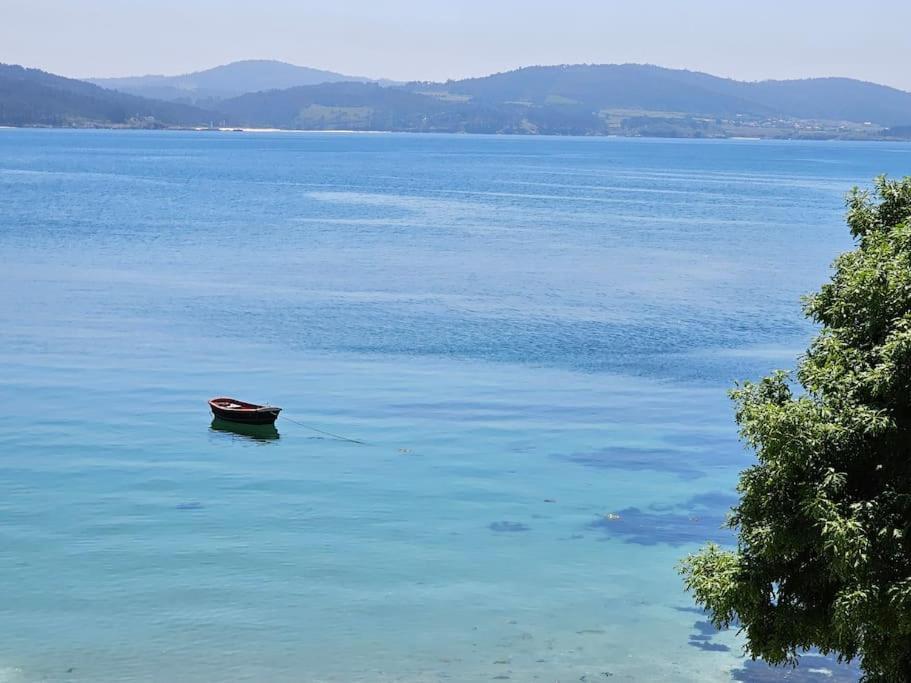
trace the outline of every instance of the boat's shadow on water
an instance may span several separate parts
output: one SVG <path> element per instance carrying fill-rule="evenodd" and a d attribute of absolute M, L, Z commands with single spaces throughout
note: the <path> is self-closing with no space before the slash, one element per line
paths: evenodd
<path fill-rule="evenodd" d="M 274 425 L 250 425 L 226 421 L 218 418 L 213 418 L 210 427 L 210 432 L 228 437 L 261 443 L 266 443 L 280 439 L 280 434 Z"/>

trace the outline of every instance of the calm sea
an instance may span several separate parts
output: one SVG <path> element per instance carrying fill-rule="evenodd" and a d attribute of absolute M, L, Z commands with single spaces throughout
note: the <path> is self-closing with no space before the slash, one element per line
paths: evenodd
<path fill-rule="evenodd" d="M 375 135 L 2 130 L 0 142 L 0 682 L 286 682 L 663 681 L 776 681 L 780 675 L 744 661 L 736 634 L 715 632 L 683 592 L 674 564 L 705 541 L 731 542 L 720 526 L 749 455 L 739 444 L 726 391 L 734 381 L 792 365 L 814 330 L 801 317 L 799 298 L 822 282 L 835 255 L 851 246 L 842 218 L 844 191 L 881 173 L 911 170 L 911 145 L 893 144 Z M 284 406 L 274 439 L 235 433 L 212 425 L 205 401 L 218 394 Z M 811 656 L 791 681 L 856 680 L 852 672 Z M 367 442 L 363 445 L 327 438 L 297 422 Z"/>

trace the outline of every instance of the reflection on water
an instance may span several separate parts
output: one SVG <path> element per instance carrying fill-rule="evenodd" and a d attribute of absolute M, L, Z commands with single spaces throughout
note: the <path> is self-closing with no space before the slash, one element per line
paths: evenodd
<path fill-rule="evenodd" d="M 235 435 L 242 438 L 257 442 L 265 442 L 278 440 L 281 436 L 274 425 L 251 425 L 228 421 L 215 417 L 211 423 L 210 428 L 213 432 L 228 433 Z"/>

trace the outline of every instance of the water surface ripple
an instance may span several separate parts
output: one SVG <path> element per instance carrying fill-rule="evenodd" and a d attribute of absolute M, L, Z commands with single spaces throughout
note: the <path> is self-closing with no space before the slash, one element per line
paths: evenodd
<path fill-rule="evenodd" d="M 763 681 L 779 675 L 744 659 L 735 634 L 715 632 L 682 592 L 674 563 L 705 540 L 732 541 L 721 527 L 738 473 L 751 459 L 739 444 L 725 392 L 732 382 L 791 365 L 813 331 L 800 316 L 799 297 L 825 279 L 832 258 L 851 246 L 842 221 L 842 193 L 882 172 L 908 171 L 911 148 L 900 144 L 649 140 L 443 136 L 1 130 L 0 155 L 0 389 L 5 399 L 0 447 L 0 682 L 215 681 Z M 334 441 L 280 420 L 275 435 L 239 434 L 211 422 L 204 400 L 219 393 L 281 404 L 289 417 L 368 442 L 365 446 Z M 856 673 L 813 655 L 791 680 L 856 680 Z"/>

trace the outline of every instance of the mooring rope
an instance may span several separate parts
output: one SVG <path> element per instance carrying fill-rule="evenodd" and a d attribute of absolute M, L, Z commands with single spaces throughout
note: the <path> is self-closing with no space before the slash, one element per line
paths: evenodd
<path fill-rule="evenodd" d="M 298 421 L 283 414 L 280 419 L 290 422 L 314 432 L 322 434 L 338 440 L 362 445 L 366 445 L 366 442 L 326 431 Z"/>

